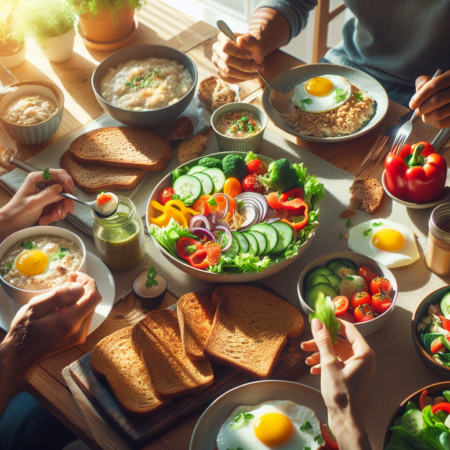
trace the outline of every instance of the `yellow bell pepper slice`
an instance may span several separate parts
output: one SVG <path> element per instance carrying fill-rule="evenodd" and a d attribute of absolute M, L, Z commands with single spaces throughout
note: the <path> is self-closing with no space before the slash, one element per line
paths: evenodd
<path fill-rule="evenodd" d="M 188 222 L 191 216 L 199 214 L 198 212 L 190 208 L 186 207 L 182 201 L 178 200 L 170 200 L 164 205 L 163 205 L 156 201 L 151 201 L 151 206 L 155 209 L 161 211 L 163 214 L 155 218 L 150 217 L 150 221 L 154 224 L 160 227 L 167 226 L 172 218 L 185 228 L 188 227 Z"/>

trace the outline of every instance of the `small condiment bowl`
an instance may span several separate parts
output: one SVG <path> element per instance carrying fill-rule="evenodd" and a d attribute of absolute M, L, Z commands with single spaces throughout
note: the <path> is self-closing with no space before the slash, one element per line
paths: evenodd
<path fill-rule="evenodd" d="M 447 367 L 440 364 L 425 350 L 417 332 L 417 326 L 428 313 L 428 309 L 431 304 L 439 303 L 444 294 L 450 291 L 450 286 L 445 286 L 435 290 L 427 295 L 417 306 L 413 315 L 411 325 L 412 338 L 415 350 L 420 360 L 430 372 L 442 378 L 450 380 L 450 367 Z"/>
<path fill-rule="evenodd" d="M 245 103 L 230 103 L 220 107 L 212 114 L 211 121 L 211 125 L 216 136 L 219 148 L 222 151 L 226 151 L 231 152 L 235 151 L 244 152 L 257 152 L 262 142 L 263 135 L 268 123 L 268 119 L 266 113 L 260 108 L 254 105 Z M 261 124 L 261 131 L 255 135 L 245 138 L 241 138 L 226 136 L 220 133 L 216 127 L 217 123 L 222 116 L 227 113 L 235 111 L 247 111 L 254 115 L 258 119 Z"/>
<path fill-rule="evenodd" d="M 62 228 L 51 226 L 36 226 L 19 231 L 11 235 L 0 244 L 0 260 L 12 245 L 25 239 L 40 235 L 49 235 L 68 239 L 75 243 L 80 249 L 82 251 L 83 257 L 81 264 L 77 271 L 78 272 L 86 273 L 87 266 L 86 257 L 86 249 L 84 244 L 80 237 L 69 231 Z M 27 290 L 18 288 L 8 283 L 0 275 L 0 282 L 6 294 L 15 302 L 22 306 L 27 304 L 33 297 L 49 292 L 52 288 L 40 290 Z"/>
<path fill-rule="evenodd" d="M 9 85 L 11 87 L 16 86 L 19 88 L 14 92 L 6 94 L 0 97 L 0 122 L 11 137 L 19 143 L 29 145 L 38 145 L 50 139 L 56 132 L 60 125 L 62 119 L 64 107 L 64 96 L 62 90 L 53 83 L 45 81 L 20 81 Z M 7 121 L 4 117 L 7 109 L 15 99 L 25 95 L 42 95 L 47 97 L 54 101 L 57 106 L 56 113 L 48 119 L 40 123 L 29 125 L 17 124 Z"/>
<path fill-rule="evenodd" d="M 367 336 L 378 330 L 387 323 L 393 312 L 398 295 L 398 284 L 392 272 L 387 267 L 373 259 L 358 253 L 349 251 L 330 253 L 318 258 L 312 262 L 304 269 L 299 278 L 297 288 L 301 306 L 307 317 L 314 311 L 307 303 L 303 297 L 303 293 L 305 289 L 306 276 L 314 269 L 320 267 L 324 267 L 330 260 L 340 258 L 350 259 L 356 263 L 358 267 L 366 266 L 372 269 L 378 276 L 387 278 L 391 282 L 392 290 L 390 296 L 392 300 L 392 304 L 387 311 L 370 321 L 359 323 L 355 323 L 356 328 L 363 336 Z"/>

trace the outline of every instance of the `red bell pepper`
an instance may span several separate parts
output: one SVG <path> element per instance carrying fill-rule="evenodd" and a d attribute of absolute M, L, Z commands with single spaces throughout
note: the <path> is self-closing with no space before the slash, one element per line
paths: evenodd
<path fill-rule="evenodd" d="M 191 257 L 195 252 L 203 247 L 203 245 L 201 242 L 189 237 L 181 237 L 177 242 L 177 252 L 180 257 L 185 260 L 189 262 Z"/>
<path fill-rule="evenodd" d="M 446 402 L 442 402 L 434 405 L 433 405 L 431 409 L 433 414 L 436 414 L 437 411 L 441 410 L 445 412 L 450 413 L 450 403 Z"/>
<path fill-rule="evenodd" d="M 305 196 L 304 191 L 302 188 L 297 187 L 285 192 L 280 195 L 280 202 L 282 203 L 291 200 L 299 198 L 303 200 Z"/>
<path fill-rule="evenodd" d="M 385 163 L 387 182 L 389 189 L 394 196 L 416 203 L 425 203 L 433 201 L 441 196 L 445 186 L 447 175 L 447 165 L 445 159 L 436 153 L 430 153 L 433 149 L 431 145 L 427 143 L 419 143 L 412 146 L 412 154 L 406 155 L 406 151 L 402 150 L 402 154 L 406 158 L 389 153 L 386 158 Z M 425 151 L 425 155 L 421 153 Z"/>
<path fill-rule="evenodd" d="M 218 263 L 220 259 L 221 249 L 220 244 L 214 243 L 209 243 L 204 245 L 200 242 L 188 237 L 181 237 L 177 243 L 177 252 L 180 257 L 188 262 L 193 267 L 199 269 L 205 269 L 210 266 Z"/>
<path fill-rule="evenodd" d="M 422 411 L 427 405 L 425 400 L 428 394 L 427 390 L 423 390 L 421 394 L 419 400 L 419 406 Z"/>
<path fill-rule="evenodd" d="M 292 202 L 296 202 L 297 208 L 293 210 L 287 212 L 290 213 L 281 220 L 285 222 L 292 226 L 295 230 L 299 231 L 303 229 L 307 224 L 309 219 L 308 214 L 309 210 L 308 209 L 308 204 L 299 198 L 289 202 L 288 203 Z"/>

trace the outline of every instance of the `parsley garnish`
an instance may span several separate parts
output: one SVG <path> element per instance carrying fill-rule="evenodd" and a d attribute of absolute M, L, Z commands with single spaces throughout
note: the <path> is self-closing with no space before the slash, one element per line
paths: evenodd
<path fill-rule="evenodd" d="M 189 245 L 191 246 L 187 246 L 186 249 L 188 253 L 192 253 L 196 251 L 197 247 L 194 245 Z"/>
<path fill-rule="evenodd" d="M 343 280 L 354 281 L 354 277 L 350 276 L 345 276 Z"/>
<path fill-rule="evenodd" d="M 3 263 L 2 267 L 1 272 L 2 277 L 6 276 L 12 269 L 13 262 L 12 261 L 8 261 L 10 262 Z"/>
<path fill-rule="evenodd" d="M 235 418 L 234 423 L 230 424 L 230 428 L 233 430 L 239 429 L 240 428 L 244 425 L 246 420 L 254 419 L 254 415 L 249 413 L 239 413 Z M 236 449 L 239 450 L 239 449 L 240 448 Z"/>
<path fill-rule="evenodd" d="M 320 434 L 316 436 L 315 435 L 314 440 L 318 445 L 323 446 L 325 444 L 325 440 L 322 435 L 323 434 Z"/>
<path fill-rule="evenodd" d="M 242 118 L 233 122 L 230 129 L 230 133 L 235 133 L 238 131 L 245 131 L 249 133 L 256 131 L 257 127 L 253 124 L 254 122 L 246 116 L 243 116 Z"/>
<path fill-rule="evenodd" d="M 308 421 L 304 421 L 302 425 L 300 427 L 300 431 L 307 431 L 313 428 L 312 427 L 312 426 L 310 422 Z"/>
<path fill-rule="evenodd" d="M 372 230 L 370 227 L 368 230 L 367 228 L 367 230 L 363 232 L 363 235 L 366 237 L 369 235 Z"/>
<path fill-rule="evenodd" d="M 313 102 L 314 101 L 310 98 L 308 98 L 300 100 L 301 103 L 306 104 L 312 104 Z"/>
<path fill-rule="evenodd" d="M 350 219 L 347 219 L 346 224 L 345 222 L 345 227 L 348 228 L 349 228 L 353 227 L 353 225 Z"/>
<path fill-rule="evenodd" d="M 342 88 L 338 88 L 337 90 L 336 88 L 335 94 L 336 94 L 334 98 L 335 99 L 339 102 L 345 100 L 345 99 L 347 95 L 347 91 L 343 91 L 345 90 Z"/>
<path fill-rule="evenodd" d="M 28 240 L 24 241 L 21 242 L 23 243 L 19 244 L 24 248 L 28 250 L 36 249 L 38 247 L 35 244 Z"/>
<path fill-rule="evenodd" d="M 373 227 L 377 227 L 383 225 L 383 223 L 381 222 L 377 222 L 379 223 L 373 223 L 372 225 Z"/>
<path fill-rule="evenodd" d="M 242 122 L 244 122 L 248 120 L 249 119 L 245 116 L 244 116 L 239 120 Z"/>
<path fill-rule="evenodd" d="M 363 95 L 359 93 L 355 93 L 354 96 L 357 101 L 363 101 Z"/>
<path fill-rule="evenodd" d="M 244 200 L 237 200 L 238 210 L 238 212 L 241 212 L 244 205 Z"/>
<path fill-rule="evenodd" d="M 42 179 L 43 177 L 44 181 L 49 182 L 51 180 L 51 176 L 49 168 L 46 168 L 43 172 Z"/>
<path fill-rule="evenodd" d="M 338 239 L 342 239 L 343 237 L 342 233 L 339 233 L 338 238 Z"/>
<path fill-rule="evenodd" d="M 71 253 L 71 250 L 68 248 L 62 248 L 61 246 L 59 253 L 52 259 L 54 260 L 58 260 L 62 259 L 69 253 Z"/>
<path fill-rule="evenodd" d="M 148 290 L 149 289 L 153 286 L 158 286 L 158 282 L 155 280 L 156 272 L 155 268 L 153 267 L 148 268 L 147 277 L 145 284 L 145 286 Z"/>
<path fill-rule="evenodd" d="M 211 198 L 206 202 L 211 206 L 217 206 L 217 203 L 214 197 L 213 197 Z"/>
<path fill-rule="evenodd" d="M 159 70 L 154 70 L 149 74 L 147 74 L 135 77 L 129 82 L 124 83 L 129 89 L 134 91 L 136 90 L 148 88 L 157 88 L 161 81 L 160 74 Z"/>
<path fill-rule="evenodd" d="M 171 199 L 172 200 L 181 200 L 181 197 L 180 196 L 176 194 L 172 194 Z"/>

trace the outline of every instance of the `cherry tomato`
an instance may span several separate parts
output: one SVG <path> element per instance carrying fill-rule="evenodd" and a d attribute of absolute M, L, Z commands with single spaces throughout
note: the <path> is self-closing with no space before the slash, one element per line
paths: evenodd
<path fill-rule="evenodd" d="M 321 422 L 321 429 L 322 435 L 325 440 L 326 445 L 328 445 L 331 449 L 335 450 L 339 450 L 339 447 L 335 437 L 330 428 L 327 424 Z"/>
<path fill-rule="evenodd" d="M 349 301 L 347 297 L 343 296 L 338 296 L 333 299 L 333 303 L 335 308 L 335 316 L 339 316 L 346 313 L 349 307 Z"/>
<path fill-rule="evenodd" d="M 370 286 L 370 290 L 372 294 L 373 295 L 377 293 L 382 292 L 389 294 L 390 294 L 392 287 L 390 281 L 383 277 L 377 277 L 371 281 Z"/>
<path fill-rule="evenodd" d="M 373 270 L 365 266 L 361 266 L 358 271 L 358 275 L 364 278 L 367 284 L 370 285 L 370 282 L 375 278 L 378 276 Z"/>
<path fill-rule="evenodd" d="M 351 302 L 352 308 L 356 309 L 359 306 L 367 304 L 369 306 L 371 306 L 371 297 L 368 292 L 364 291 L 365 290 L 361 290 L 354 293 L 351 298 Z"/>
<path fill-rule="evenodd" d="M 382 314 L 388 310 L 392 304 L 392 300 L 389 296 L 384 293 L 377 293 L 372 296 L 372 307 L 374 312 L 378 314 Z"/>
<path fill-rule="evenodd" d="M 356 307 L 353 313 L 354 318 L 356 323 L 364 322 L 367 321 L 371 320 L 375 318 L 374 315 L 372 308 L 368 305 L 363 305 Z"/>
<path fill-rule="evenodd" d="M 224 192 L 232 197 L 234 197 L 242 192 L 242 188 L 241 184 L 238 179 L 234 178 L 229 178 L 225 181 L 223 189 Z"/>
<path fill-rule="evenodd" d="M 197 199 L 197 200 L 192 207 L 194 210 L 207 217 L 210 213 L 210 207 L 208 203 L 207 204 L 208 200 L 212 197 L 209 195 L 204 195 Z"/>
<path fill-rule="evenodd" d="M 242 183 L 243 190 L 247 192 L 252 192 L 263 193 L 265 189 L 263 185 L 259 180 L 257 175 L 253 174 L 245 177 Z"/>
<path fill-rule="evenodd" d="M 160 204 L 164 205 L 169 201 L 172 199 L 172 195 L 176 194 L 175 193 L 174 189 L 170 187 L 162 190 L 159 195 L 158 200 Z"/>
<path fill-rule="evenodd" d="M 270 207 L 276 210 L 282 208 L 282 206 L 278 197 L 278 195 L 276 192 L 272 192 L 264 197 L 266 198 L 266 199 Z"/>
<path fill-rule="evenodd" d="M 247 163 L 247 167 L 249 174 L 263 175 L 267 173 L 267 169 L 263 162 L 257 159 L 253 159 L 255 160 L 252 160 Z"/>
<path fill-rule="evenodd" d="M 347 321 L 353 324 L 354 322 L 354 318 L 352 313 L 348 312 L 345 313 L 339 316 L 339 319 Z"/>

